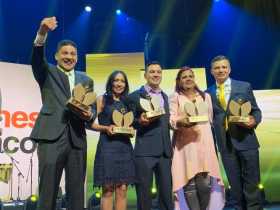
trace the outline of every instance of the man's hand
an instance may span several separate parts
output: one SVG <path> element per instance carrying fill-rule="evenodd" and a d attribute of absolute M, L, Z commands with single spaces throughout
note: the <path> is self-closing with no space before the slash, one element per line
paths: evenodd
<path fill-rule="evenodd" d="M 249 118 L 249 122 L 247 123 L 239 123 L 240 126 L 250 129 L 254 128 L 256 125 L 256 121 L 254 117 L 250 115 Z"/>
<path fill-rule="evenodd" d="M 144 126 L 148 126 L 150 124 L 150 120 L 147 118 L 145 113 L 142 113 L 140 116 L 139 121 L 140 125 Z"/>
<path fill-rule="evenodd" d="M 56 30 L 55 29 L 57 26 L 57 22 L 56 17 L 47 17 L 49 18 L 44 18 L 41 22 L 40 27 L 38 33 L 41 35 L 46 35 L 46 33 L 48 33 L 50 31 Z"/>
<path fill-rule="evenodd" d="M 92 119 L 93 117 L 93 113 L 90 111 L 82 111 L 80 114 L 81 118 L 83 119 L 87 119 L 88 121 Z"/>

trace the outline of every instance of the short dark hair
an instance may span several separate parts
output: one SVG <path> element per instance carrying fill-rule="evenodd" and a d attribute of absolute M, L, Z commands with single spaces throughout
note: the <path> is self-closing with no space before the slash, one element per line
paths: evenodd
<path fill-rule="evenodd" d="M 159 61 L 151 61 L 147 63 L 145 68 L 145 72 L 146 72 L 149 66 L 154 65 L 159 65 L 162 69 L 162 67 Z"/>
<path fill-rule="evenodd" d="M 55 52 L 57 52 L 64 46 L 70 45 L 73 46 L 77 51 L 77 46 L 75 42 L 71 40 L 61 40 L 57 45 L 57 51 Z"/>
<path fill-rule="evenodd" d="M 121 99 L 125 98 L 128 95 L 129 91 L 129 87 L 128 80 L 126 75 L 123 71 L 119 70 L 114 70 L 109 76 L 106 85 L 106 91 L 105 95 L 107 100 L 110 102 L 114 101 L 113 100 L 113 83 L 117 74 L 122 74 L 125 80 L 125 87 L 124 91 L 121 95 Z"/>
<path fill-rule="evenodd" d="M 214 63 L 218 61 L 225 60 L 227 60 L 229 62 L 230 62 L 228 58 L 226 56 L 222 55 L 217 55 L 219 56 L 215 56 L 211 61 L 211 68 L 213 64 Z"/>

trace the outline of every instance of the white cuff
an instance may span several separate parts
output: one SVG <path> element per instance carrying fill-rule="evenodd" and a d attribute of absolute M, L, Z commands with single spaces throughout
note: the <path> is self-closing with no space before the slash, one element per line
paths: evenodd
<path fill-rule="evenodd" d="M 45 44 L 47 37 L 47 33 L 44 35 L 37 33 L 36 37 L 34 41 L 34 45 L 37 46 L 43 46 Z"/>

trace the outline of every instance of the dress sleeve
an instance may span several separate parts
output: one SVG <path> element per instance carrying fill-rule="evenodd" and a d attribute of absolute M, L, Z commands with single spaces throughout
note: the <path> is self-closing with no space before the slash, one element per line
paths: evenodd
<path fill-rule="evenodd" d="M 213 120 L 213 109 L 211 97 L 208 93 L 205 93 L 205 100 L 208 106 L 208 115 L 210 123 L 212 124 Z"/>
<path fill-rule="evenodd" d="M 170 124 L 173 129 L 177 129 L 177 128 L 176 124 L 178 119 L 179 119 L 178 112 L 179 104 L 178 95 L 179 94 L 176 93 L 172 94 L 169 98 L 170 117 Z"/>

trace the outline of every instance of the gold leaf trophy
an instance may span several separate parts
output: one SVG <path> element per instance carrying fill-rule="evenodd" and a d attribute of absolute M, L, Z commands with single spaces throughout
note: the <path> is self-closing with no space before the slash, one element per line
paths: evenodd
<path fill-rule="evenodd" d="M 229 118 L 229 122 L 234 123 L 239 123 L 241 122 L 248 123 L 250 119 L 249 114 L 251 111 L 251 104 L 248 100 L 246 103 L 244 100 L 240 99 L 238 99 L 237 102 L 233 100 L 230 101 L 229 106 L 230 115 Z"/>
<path fill-rule="evenodd" d="M 82 119 L 88 121 L 93 117 L 89 115 L 85 115 L 84 113 L 89 113 L 91 112 L 91 108 L 90 105 L 92 105 L 96 100 L 96 93 L 95 93 L 91 90 L 90 90 L 79 83 L 79 84 L 76 85 L 73 90 L 73 95 L 68 101 L 66 105 L 70 110 Z"/>
<path fill-rule="evenodd" d="M 154 118 L 160 117 L 161 115 L 165 114 L 165 110 L 160 106 L 160 97 L 156 96 L 151 96 L 146 99 L 144 98 L 140 98 L 140 104 L 143 109 L 144 110 L 145 110 L 146 117 L 149 119 Z"/>
<path fill-rule="evenodd" d="M 12 174 L 12 170 L 13 168 L 12 164 L 0 164 L 0 181 L 5 182 L 3 183 L 8 183 L 10 179 Z"/>
<path fill-rule="evenodd" d="M 186 102 L 184 105 L 184 110 L 187 116 L 186 117 L 186 121 L 190 123 L 206 122 L 209 120 L 208 117 L 208 107 L 206 103 L 207 102 L 202 101 L 198 101 L 194 100 L 191 102 Z"/>
<path fill-rule="evenodd" d="M 122 134 L 130 136 L 128 137 L 133 137 L 135 134 L 135 130 L 131 127 L 131 123 L 132 125 L 134 119 L 133 114 L 131 111 L 126 113 L 124 109 L 119 110 L 121 111 L 115 110 L 113 111 L 112 115 L 112 119 L 114 123 L 117 126 L 114 126 L 113 131 L 116 134 Z"/>

